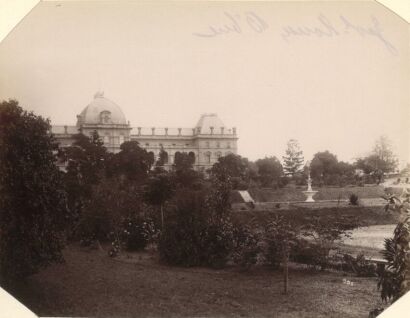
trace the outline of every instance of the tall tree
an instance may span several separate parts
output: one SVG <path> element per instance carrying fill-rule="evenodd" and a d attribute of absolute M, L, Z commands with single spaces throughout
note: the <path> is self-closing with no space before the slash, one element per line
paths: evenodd
<path fill-rule="evenodd" d="M 68 199 L 69 206 L 77 219 L 80 216 L 84 203 L 92 197 L 92 187 L 98 184 L 104 176 L 105 172 L 106 164 L 110 156 L 99 137 L 96 131 L 90 137 L 80 134 L 74 135 L 74 141 L 71 147 L 60 149 L 59 154 L 60 160 L 67 163 L 66 172 L 64 176 L 65 184 L 68 195 Z"/>
<path fill-rule="evenodd" d="M 128 141 L 123 143 L 120 147 L 121 151 L 113 156 L 109 162 L 108 167 L 109 172 L 110 170 L 110 175 L 121 176 L 125 177 L 127 180 L 135 182 L 141 182 L 145 180 L 148 176 L 149 171 L 154 163 L 149 153 L 144 149 L 140 147 L 138 141 Z"/>
<path fill-rule="evenodd" d="M 283 168 L 286 176 L 294 176 L 295 173 L 300 172 L 303 165 L 304 160 L 303 153 L 300 149 L 298 141 L 294 139 L 290 139 L 287 144 L 287 148 L 286 151 L 285 156 L 282 157 L 284 163 Z"/>
<path fill-rule="evenodd" d="M 164 205 L 173 195 L 175 191 L 175 186 L 172 174 L 164 172 L 160 174 L 154 175 L 150 178 L 146 188 L 145 195 L 145 200 L 149 203 L 155 206 L 159 207 L 161 218 L 161 224 L 164 229 Z"/>
<path fill-rule="evenodd" d="M 193 169 L 194 160 L 195 160 L 193 156 L 185 152 L 180 153 L 178 151 L 175 155 L 173 167 L 173 171 L 175 174 L 175 180 L 178 187 L 182 187 L 189 188 L 193 186 L 199 185 L 198 181 L 199 181 L 201 177 L 199 173 Z"/>
<path fill-rule="evenodd" d="M 258 168 L 258 177 L 260 181 L 262 186 L 267 187 L 271 186 L 274 182 L 278 183 L 279 179 L 283 174 L 283 169 L 281 164 L 279 160 L 275 157 L 270 157 L 268 158 L 260 159 L 255 162 Z"/>
<path fill-rule="evenodd" d="M 396 156 L 393 151 L 392 143 L 387 136 L 384 135 L 379 137 L 376 141 L 373 149 L 373 153 L 376 157 L 374 158 L 376 159 L 374 163 L 376 169 L 380 169 L 385 173 L 389 172 L 393 172 L 397 167 L 398 163 Z"/>
<path fill-rule="evenodd" d="M 229 154 L 226 156 L 220 157 L 211 169 L 211 174 L 216 175 L 227 174 L 231 179 L 233 189 L 246 188 L 249 182 L 250 174 L 249 163 L 247 159 L 235 154 Z"/>
<path fill-rule="evenodd" d="M 338 160 L 336 156 L 328 151 L 320 152 L 315 154 L 311 162 L 310 167 L 310 172 L 313 179 L 319 180 L 328 178 L 333 175 L 338 175 L 339 173 Z"/>
<path fill-rule="evenodd" d="M 22 279 L 35 272 L 40 268 L 56 261 L 62 260 L 63 234 L 69 215 L 61 173 L 55 164 L 57 145 L 50 133 L 51 128 L 49 121 L 30 112 L 25 111 L 19 106 L 17 101 L 0 102 L 0 284 L 12 286 L 13 282 Z"/>

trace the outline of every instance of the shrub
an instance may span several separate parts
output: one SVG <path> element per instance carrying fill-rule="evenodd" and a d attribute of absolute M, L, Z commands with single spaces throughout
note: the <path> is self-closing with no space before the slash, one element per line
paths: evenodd
<path fill-rule="evenodd" d="M 355 259 L 353 256 L 346 254 L 344 256 L 344 262 L 347 266 L 347 270 L 350 271 L 354 272 L 357 276 L 362 277 L 376 277 L 377 275 L 377 266 L 366 259 L 363 253 L 359 253 Z"/>
<path fill-rule="evenodd" d="M 385 247 L 382 253 L 387 263 L 386 269 L 385 269 L 379 274 L 378 289 L 381 289 L 381 298 L 386 301 L 390 299 L 394 302 L 410 290 L 410 277 L 409 273 L 410 265 L 410 217 L 408 216 L 410 212 L 410 206 L 409 197 L 401 200 L 394 196 L 387 197 L 388 203 L 386 206 L 386 210 L 392 209 L 396 212 L 400 213 L 403 218 L 403 221 L 398 223 L 394 231 L 394 237 L 385 240 Z"/>
<path fill-rule="evenodd" d="M 258 260 L 258 255 L 261 249 L 259 244 L 260 240 L 260 235 L 251 230 L 249 226 L 245 225 L 234 228 L 233 241 L 233 249 L 232 258 L 234 262 L 240 266 L 245 269 L 249 269 L 251 266 L 256 264 Z"/>
<path fill-rule="evenodd" d="M 124 243 L 126 250 L 131 251 L 135 251 L 144 249 L 153 236 L 155 236 L 157 230 L 154 223 L 151 219 L 147 219 L 140 216 L 134 216 L 132 217 L 128 217 L 123 221 L 123 225 L 121 231 L 122 235 L 122 239 Z"/>
<path fill-rule="evenodd" d="M 291 255 L 291 259 L 295 262 L 312 266 L 314 268 L 318 268 L 323 270 L 329 267 L 329 254 L 331 249 L 327 247 L 316 244 L 303 239 L 302 239 L 298 241 L 298 243 L 293 249 Z"/>
<path fill-rule="evenodd" d="M 352 193 L 351 195 L 350 193 L 349 200 L 349 204 L 352 205 L 357 206 L 359 203 L 359 197 L 357 195 Z"/>
<path fill-rule="evenodd" d="M 160 259 L 170 264 L 188 266 L 195 266 L 202 265 L 216 267 L 221 267 L 226 263 L 233 247 L 233 226 L 229 218 L 230 208 L 230 189 L 229 178 L 226 180 L 216 179 L 212 180 L 212 186 L 206 195 L 201 191 L 193 191 L 181 190 L 177 195 L 174 204 L 174 209 L 168 212 L 168 216 L 164 224 L 164 228 L 161 234 L 159 244 Z"/>

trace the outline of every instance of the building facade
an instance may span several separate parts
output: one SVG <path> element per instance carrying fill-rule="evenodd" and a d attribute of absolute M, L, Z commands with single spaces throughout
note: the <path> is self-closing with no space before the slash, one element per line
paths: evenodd
<path fill-rule="evenodd" d="M 105 97 L 102 92 L 98 92 L 91 103 L 77 116 L 77 124 L 73 126 L 52 126 L 52 132 L 62 148 L 67 147 L 73 143 L 73 135 L 79 133 L 89 136 L 96 130 L 108 151 L 116 153 L 120 151 L 120 145 L 126 141 L 138 141 L 140 146 L 150 152 L 156 162 L 162 149 L 166 153 L 165 167 L 170 168 L 174 162 L 174 158 L 180 153 L 186 152 L 194 158 L 194 166 L 196 170 L 204 171 L 211 167 L 220 157 L 232 153 L 237 155 L 237 133 L 236 128 L 227 128 L 215 113 L 202 114 L 196 126 L 189 128 L 151 127 L 132 127 L 119 106 Z"/>

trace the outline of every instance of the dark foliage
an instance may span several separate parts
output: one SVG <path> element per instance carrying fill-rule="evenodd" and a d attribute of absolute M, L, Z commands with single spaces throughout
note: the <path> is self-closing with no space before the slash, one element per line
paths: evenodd
<path fill-rule="evenodd" d="M 281 164 L 279 160 L 275 157 L 270 157 L 268 158 L 260 159 L 255 162 L 258 169 L 258 178 L 262 187 L 277 187 L 279 183 L 280 179 L 283 175 L 283 169 Z"/>
<path fill-rule="evenodd" d="M 385 247 L 382 252 L 383 256 L 387 262 L 387 266 L 379 275 L 378 287 L 381 291 L 381 298 L 385 301 L 390 300 L 395 301 L 410 290 L 410 248 L 409 244 L 410 240 L 410 218 L 408 214 L 410 211 L 409 202 L 409 198 L 407 198 L 402 201 L 394 196 L 387 197 L 388 203 L 386 206 L 387 211 L 391 209 L 397 213 L 400 213 L 403 217 L 403 221 L 399 222 L 394 231 L 394 234 L 392 238 L 385 239 Z"/>
<path fill-rule="evenodd" d="M 352 205 L 357 206 L 359 203 L 359 197 L 355 194 L 350 194 L 349 199 L 349 204 Z"/>
<path fill-rule="evenodd" d="M 248 270 L 251 266 L 256 264 L 258 260 L 258 254 L 262 251 L 261 246 L 262 233 L 257 232 L 255 227 L 247 225 L 240 225 L 234 227 L 233 238 L 233 248 L 232 257 L 233 261 L 244 269 Z"/>
<path fill-rule="evenodd" d="M 220 157 L 217 163 L 215 163 L 211 169 L 211 174 L 218 178 L 222 174 L 229 176 L 234 190 L 246 190 L 248 187 L 250 179 L 250 172 L 249 163 L 247 159 L 235 154 L 229 154 L 226 156 Z"/>
<path fill-rule="evenodd" d="M 30 112 L 26 112 L 19 106 L 17 101 L 0 102 L 0 283 L 9 286 L 53 262 L 62 260 L 61 250 L 64 244 L 64 237 L 63 232 L 69 220 L 66 195 L 64 189 L 61 174 L 54 163 L 56 159 L 54 154 L 57 149 L 54 138 L 50 135 L 50 122 Z"/>
<path fill-rule="evenodd" d="M 121 152 L 111 156 L 108 162 L 107 167 L 107 171 L 110 176 L 122 176 L 131 181 L 141 183 L 145 181 L 151 168 L 154 163 L 150 154 L 144 149 L 142 149 L 137 141 L 127 141 L 120 145 Z"/>
<path fill-rule="evenodd" d="M 92 240 L 106 241 L 110 239 L 108 234 L 120 228 L 122 220 L 127 217 L 140 214 L 142 211 L 142 193 L 141 186 L 137 183 L 126 182 L 120 178 L 105 178 L 97 185 L 92 188 L 92 194 L 91 199 L 86 201 L 84 205 L 82 214 L 75 229 L 75 233 L 76 237 L 84 241 L 94 241 Z"/>
<path fill-rule="evenodd" d="M 159 246 L 160 258 L 165 262 L 169 264 L 187 266 L 196 266 L 201 265 L 215 267 L 221 267 L 225 265 L 232 250 L 233 240 L 233 226 L 229 218 L 230 208 L 229 197 L 231 188 L 228 180 L 213 179 L 211 189 L 206 193 L 203 191 L 188 191 L 187 189 L 181 190 L 177 193 L 173 209 L 169 212 L 164 224 L 164 228 L 160 237 Z"/>
<path fill-rule="evenodd" d="M 365 258 L 364 254 L 361 253 L 354 257 L 345 253 L 343 261 L 347 265 L 345 270 L 355 273 L 357 276 L 362 277 L 376 277 L 377 275 L 377 268 L 376 264 L 373 263 Z"/>

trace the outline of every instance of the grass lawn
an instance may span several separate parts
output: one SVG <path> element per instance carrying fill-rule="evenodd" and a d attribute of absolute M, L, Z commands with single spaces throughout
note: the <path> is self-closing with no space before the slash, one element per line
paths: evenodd
<path fill-rule="evenodd" d="M 365 198 L 378 198 L 386 194 L 383 187 L 374 185 L 375 186 L 360 187 L 356 186 L 338 187 L 312 187 L 319 192 L 314 196 L 315 200 L 347 200 L 352 193 L 356 194 L 360 199 Z M 276 189 L 263 189 L 255 188 L 249 189 L 249 192 L 257 202 L 275 202 L 298 201 L 304 201 L 306 198 L 302 191 L 306 190 L 306 186 L 301 186 L 299 187 L 288 187 Z"/>
<path fill-rule="evenodd" d="M 66 263 L 54 265 L 31 277 L 26 285 L 21 287 L 18 298 L 38 315 L 45 316 L 161 316 L 165 317 L 174 316 L 226 316 L 235 317 L 239 316 L 300 317 L 367 317 L 369 311 L 380 304 L 380 298 L 376 288 L 376 278 L 360 278 L 342 273 L 324 272 L 316 272 L 300 269 L 290 270 L 290 291 L 287 296 L 282 293 L 283 287 L 281 273 L 262 267 L 256 267 L 248 272 L 242 272 L 235 268 L 216 270 L 201 268 L 186 268 L 170 267 L 160 264 L 148 253 L 131 254 L 128 258 L 124 255 L 117 259 L 109 258 L 104 251 L 90 250 L 71 245 L 64 251 Z M 353 286 L 343 283 L 343 279 L 348 279 L 354 282 Z"/>

